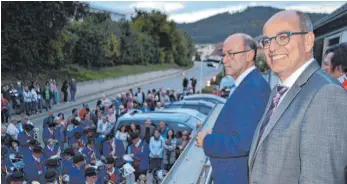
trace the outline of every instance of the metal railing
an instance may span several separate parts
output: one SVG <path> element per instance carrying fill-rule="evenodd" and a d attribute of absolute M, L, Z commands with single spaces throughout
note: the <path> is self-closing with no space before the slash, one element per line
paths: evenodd
<path fill-rule="evenodd" d="M 162 184 L 195 184 L 197 183 L 202 184 L 206 184 L 211 183 L 211 175 L 212 169 L 208 158 L 205 154 L 202 148 L 197 147 L 194 140 L 197 134 L 193 134 L 191 140 L 187 146 L 166 176 L 162 182 Z M 197 132 L 204 131 L 202 130 L 212 129 L 217 118 L 224 105 L 219 103 L 213 110 L 213 111 L 205 122 L 200 128 Z"/>

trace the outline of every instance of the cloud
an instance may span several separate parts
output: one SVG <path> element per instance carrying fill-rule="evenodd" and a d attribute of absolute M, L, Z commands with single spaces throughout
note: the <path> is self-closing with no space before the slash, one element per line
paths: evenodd
<path fill-rule="evenodd" d="M 285 7 L 284 9 L 289 10 L 296 10 L 309 13 L 331 13 L 342 5 L 338 4 L 324 4 L 320 3 L 318 4 L 310 4 L 312 5 L 306 4 L 290 5 Z"/>
<path fill-rule="evenodd" d="M 237 5 L 234 5 L 222 8 L 214 8 L 197 11 L 192 12 L 188 13 L 184 13 L 174 14 L 169 15 L 169 20 L 173 20 L 178 23 L 184 23 L 182 22 L 188 23 L 195 22 L 199 20 L 207 18 L 214 15 L 227 12 L 232 13 L 246 9 L 247 7 L 254 6 L 258 6 L 261 4 L 254 2 L 246 4 L 245 3 Z M 261 5 L 265 5 L 267 4 L 262 3 Z"/>
<path fill-rule="evenodd" d="M 330 13 L 332 12 L 341 6 L 341 4 L 339 3 L 333 4 L 329 3 L 309 4 L 301 4 L 283 5 L 279 5 L 275 6 L 268 3 L 260 2 L 252 2 L 247 4 L 245 3 L 237 5 L 230 6 L 222 8 L 214 8 L 197 11 L 186 13 L 173 14 L 169 15 L 169 20 L 173 20 L 178 23 L 188 23 L 195 22 L 199 20 L 207 18 L 214 15 L 227 12 L 232 13 L 246 9 L 247 7 L 258 6 L 270 6 L 283 9 L 290 10 L 297 10 L 305 12 L 316 13 Z"/>
<path fill-rule="evenodd" d="M 149 2 L 140 2 L 134 3 L 129 5 L 129 7 L 133 8 L 142 9 L 155 9 L 166 12 L 172 12 L 179 9 L 183 9 L 184 7 L 182 3 L 176 2 L 153 2 L 147 1 Z"/>

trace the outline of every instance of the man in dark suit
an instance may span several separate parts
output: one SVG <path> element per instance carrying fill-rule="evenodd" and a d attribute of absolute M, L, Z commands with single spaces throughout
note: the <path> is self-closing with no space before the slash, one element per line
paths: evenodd
<path fill-rule="evenodd" d="M 45 160 L 43 156 L 42 155 L 42 151 L 43 153 L 42 147 L 38 146 L 35 146 L 34 148 L 31 156 L 27 157 L 27 159 L 24 159 L 24 164 L 25 164 L 24 168 L 24 172 L 26 175 L 29 183 L 33 181 L 40 181 L 40 177 L 43 171 L 44 167 Z"/>
<path fill-rule="evenodd" d="M 140 130 L 141 130 L 141 138 L 147 142 L 149 144 L 150 139 L 153 134 L 154 130 L 154 128 L 151 124 L 151 120 L 150 119 L 146 119 L 145 124 L 144 126 L 143 124 Z"/>
<path fill-rule="evenodd" d="M 245 184 L 248 182 L 247 175 L 247 161 L 254 131 L 264 111 L 270 92 L 270 87 L 261 74 L 254 65 L 254 61 L 256 56 L 257 47 L 255 42 L 249 35 L 241 34 L 235 34 L 228 37 L 225 41 L 223 47 L 223 51 L 225 55 L 223 61 L 226 74 L 232 76 L 235 80 L 235 84 L 231 89 L 231 94 L 214 125 L 213 131 L 209 130 L 199 133 L 196 139 L 197 145 L 203 147 L 205 154 L 211 158 L 213 180 L 215 184 Z"/>

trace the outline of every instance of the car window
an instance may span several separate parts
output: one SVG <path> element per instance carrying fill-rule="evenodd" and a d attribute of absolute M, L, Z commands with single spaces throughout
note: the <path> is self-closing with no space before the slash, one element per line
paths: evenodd
<path fill-rule="evenodd" d="M 204 106 L 200 106 L 198 110 L 203 114 L 205 115 L 209 115 L 210 112 L 212 108 Z"/>
<path fill-rule="evenodd" d="M 197 124 L 201 124 L 202 123 L 199 119 L 192 117 L 186 122 L 186 123 L 193 127 L 196 127 Z"/>

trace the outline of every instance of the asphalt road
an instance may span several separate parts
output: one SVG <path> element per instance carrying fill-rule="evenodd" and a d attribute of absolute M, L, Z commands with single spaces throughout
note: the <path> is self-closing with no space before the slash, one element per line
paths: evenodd
<path fill-rule="evenodd" d="M 164 91 L 168 88 L 174 89 L 177 93 L 177 91 L 182 91 L 182 82 L 184 77 L 182 75 L 178 76 L 175 76 L 171 78 L 161 80 L 154 83 L 150 83 L 142 86 L 140 84 L 138 87 L 141 87 L 142 91 L 147 92 L 145 91 L 155 89 L 157 90 L 161 87 Z M 203 62 L 202 69 L 202 87 L 206 87 L 206 82 L 207 80 L 212 78 L 221 68 L 221 66 L 217 68 L 211 67 L 207 67 L 205 62 L 204 64 Z M 186 75 L 189 79 L 194 76 L 197 80 L 197 90 L 200 90 L 200 74 L 201 70 L 200 63 L 196 63 L 195 65 L 199 65 L 186 73 Z M 40 142 L 42 143 L 41 136 L 42 138 L 42 126 L 44 118 L 48 116 L 47 112 L 47 116 L 43 116 L 31 119 L 29 120 L 33 122 L 33 123 L 35 127 L 39 128 L 39 133 L 38 137 Z M 63 110 L 58 112 L 54 112 L 54 115 L 61 112 L 64 113 L 65 119 L 67 119 L 67 117 L 71 116 L 72 109 L 76 108 L 78 109 L 82 108 L 81 105 L 75 105 L 77 106 L 67 108 Z M 96 106 L 96 100 L 92 101 L 86 102 L 92 111 L 93 110 L 94 110 Z M 107 97 L 110 99 L 114 99 L 116 95 L 117 94 L 113 94 L 113 95 Z M 137 92 L 137 87 L 132 90 Z M 103 94 L 100 94 L 100 98 L 101 96 Z"/>

